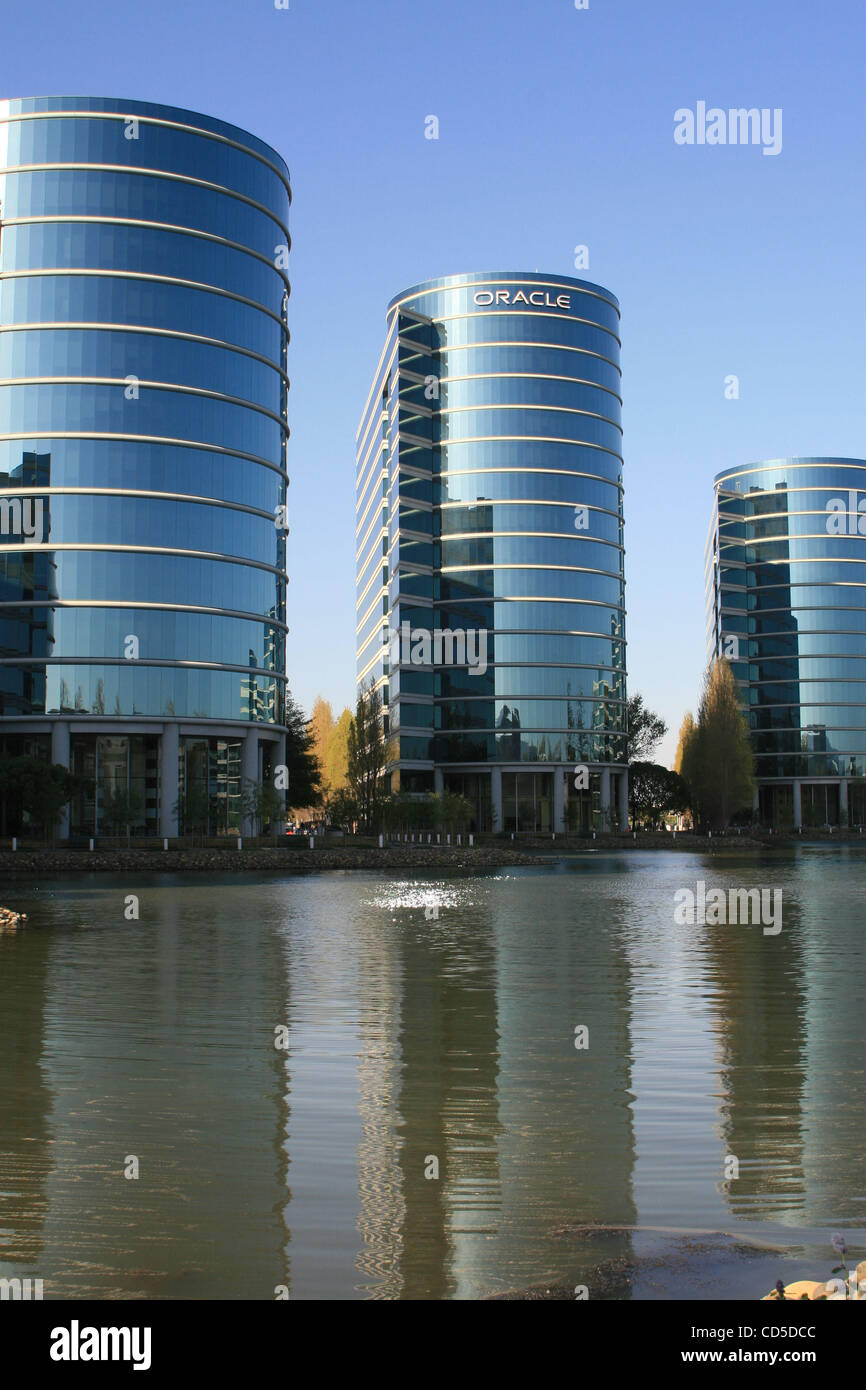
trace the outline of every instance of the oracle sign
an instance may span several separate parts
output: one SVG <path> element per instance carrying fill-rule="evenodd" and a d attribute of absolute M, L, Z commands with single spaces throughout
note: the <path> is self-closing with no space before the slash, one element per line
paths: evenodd
<path fill-rule="evenodd" d="M 500 306 L 514 306 L 520 304 L 528 306 L 554 308 L 571 310 L 571 294 L 561 293 L 554 296 L 548 291 L 539 290 L 527 292 L 521 289 L 516 292 L 508 290 L 481 290 L 475 292 L 474 302 L 477 307 Z"/>

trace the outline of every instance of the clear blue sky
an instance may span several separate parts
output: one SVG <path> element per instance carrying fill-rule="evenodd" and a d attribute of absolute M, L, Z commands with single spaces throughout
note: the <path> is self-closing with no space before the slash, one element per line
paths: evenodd
<path fill-rule="evenodd" d="M 613 289 L 623 305 L 629 680 L 672 725 L 662 753 L 670 757 L 683 710 L 694 704 L 704 659 L 703 553 L 714 473 L 735 462 L 792 454 L 865 455 L 866 279 L 863 269 L 866 15 L 861 0 L 732 0 L 711 6 L 691 0 L 592 0 L 586 12 L 569 0 L 292 0 L 286 12 L 268 0 L 150 1 L 147 5 L 51 1 L 6 9 L 0 58 L 0 97 L 78 93 L 133 97 L 194 108 L 245 126 L 279 148 L 291 168 L 293 187 L 291 402 L 290 673 L 294 693 L 308 709 L 319 690 L 338 707 L 353 700 L 353 436 L 381 345 L 386 303 L 397 291 L 427 277 L 493 267 L 580 273 Z M 756 147 L 679 147 L 673 140 L 674 111 L 702 100 L 710 106 L 783 108 L 783 152 L 768 158 Z M 574 272 L 573 247 L 590 246 L 589 271 Z M 740 400 L 725 400 L 726 375 L 740 377 Z M 424 117 L 440 120 L 440 140 L 424 139 Z"/>

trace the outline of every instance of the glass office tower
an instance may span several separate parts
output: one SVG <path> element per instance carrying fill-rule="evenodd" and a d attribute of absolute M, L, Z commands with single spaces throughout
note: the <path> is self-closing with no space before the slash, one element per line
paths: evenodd
<path fill-rule="evenodd" d="M 137 831 L 174 835 L 196 791 L 210 831 L 240 828 L 241 782 L 260 779 L 285 756 L 286 529 L 288 169 L 274 149 L 232 125 L 184 110 L 134 101 L 63 97 L 0 101 L 0 737 L 3 751 L 38 751 L 93 778 L 94 792 L 71 806 L 72 834 L 110 830 L 111 808 L 131 790 Z"/>
<path fill-rule="evenodd" d="M 764 824 L 795 827 L 866 823 L 866 462 L 852 459 L 790 458 L 746 465 L 723 472 L 715 479 L 715 500 L 706 558 L 709 657 L 727 655 L 740 684 L 752 735 L 758 785 L 757 810 Z"/>
<path fill-rule="evenodd" d="M 627 816 L 625 725 L 626 687 L 619 306 L 610 292 L 582 280 L 539 273 L 492 272 L 431 279 L 398 295 L 389 305 L 385 343 L 358 431 L 356 476 L 357 680 L 381 689 L 386 720 L 390 788 L 414 794 L 449 787 L 473 800 L 478 829 L 541 831 L 611 826 Z"/>

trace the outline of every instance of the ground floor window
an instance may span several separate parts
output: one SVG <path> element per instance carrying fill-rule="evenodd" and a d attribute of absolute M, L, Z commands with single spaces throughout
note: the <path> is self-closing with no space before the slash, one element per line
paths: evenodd
<path fill-rule="evenodd" d="M 159 768 L 159 737 L 155 735 L 73 735 L 70 739 L 70 766 L 72 771 L 89 779 L 90 788 L 74 797 L 70 805 L 70 837 L 102 836 L 132 837 L 158 834 Z"/>

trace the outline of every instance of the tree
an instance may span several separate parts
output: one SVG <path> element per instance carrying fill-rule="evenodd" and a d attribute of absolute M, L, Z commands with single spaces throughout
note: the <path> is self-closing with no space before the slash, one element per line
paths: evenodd
<path fill-rule="evenodd" d="M 205 786 L 202 782 L 196 780 L 188 782 L 183 795 L 174 806 L 174 812 L 180 823 L 180 834 L 194 836 L 198 833 L 202 839 L 209 832 L 212 810 L 211 799 Z"/>
<path fill-rule="evenodd" d="M 25 817 L 47 838 L 49 832 L 53 840 L 60 814 L 76 794 L 92 789 L 92 780 L 75 773 L 59 764 L 51 764 L 37 757 L 22 755 L 0 758 L 0 802 L 2 806 L 2 828 L 5 835 L 9 824 L 18 828 L 17 833 L 25 829 Z"/>
<path fill-rule="evenodd" d="M 315 699 L 309 723 L 311 732 L 313 749 L 322 771 L 322 791 L 326 797 L 333 789 L 327 774 L 327 745 L 334 726 L 332 706 L 319 694 Z"/>
<path fill-rule="evenodd" d="M 348 788 L 357 802 L 361 820 L 367 830 L 371 827 L 383 793 L 382 783 L 385 767 L 385 748 L 383 735 L 381 694 L 371 682 L 358 691 L 355 715 L 352 720 L 348 737 Z"/>
<path fill-rule="evenodd" d="M 261 834 L 263 827 L 269 824 L 275 841 L 285 813 L 283 794 L 269 781 L 260 782 L 248 780 L 241 796 L 242 814 L 252 822 L 255 834 Z"/>
<path fill-rule="evenodd" d="M 356 800 L 346 788 L 339 788 L 328 797 L 325 806 L 326 820 L 329 825 L 346 828 L 352 828 L 359 818 L 358 806 Z"/>
<path fill-rule="evenodd" d="M 102 805 L 102 819 L 118 834 L 125 829 L 128 846 L 131 839 L 131 825 L 139 820 L 144 808 L 144 796 L 139 788 L 132 786 L 105 784 L 103 788 Z"/>
<path fill-rule="evenodd" d="M 632 818 L 634 823 L 649 822 L 651 828 L 656 828 L 667 814 L 684 810 L 688 807 L 688 789 L 682 777 L 676 772 L 654 763 L 641 761 L 630 765 L 629 772 L 630 792 L 632 800 Z"/>
<path fill-rule="evenodd" d="M 291 696 L 287 694 L 285 720 L 287 726 L 286 745 L 286 764 L 288 771 L 288 785 L 286 801 L 291 809 L 310 807 L 320 804 L 322 799 L 322 769 L 315 750 L 315 739 L 311 723 Z"/>
<path fill-rule="evenodd" d="M 723 658 L 713 662 L 705 674 L 697 721 L 687 715 L 680 732 L 679 769 L 688 786 L 690 802 L 695 819 L 716 828 L 725 828 L 736 814 L 751 807 L 755 788 L 753 756 L 748 726 L 741 705 L 740 689 L 729 663 Z"/>
<path fill-rule="evenodd" d="M 324 753 L 325 782 L 332 792 L 346 787 L 348 775 L 348 746 L 349 732 L 352 721 L 352 712 L 346 707 L 328 733 Z"/>
<path fill-rule="evenodd" d="M 664 719 L 647 708 L 641 694 L 636 693 L 627 700 L 627 711 L 626 746 L 628 762 L 646 761 L 655 750 L 667 732 L 667 725 Z"/>

